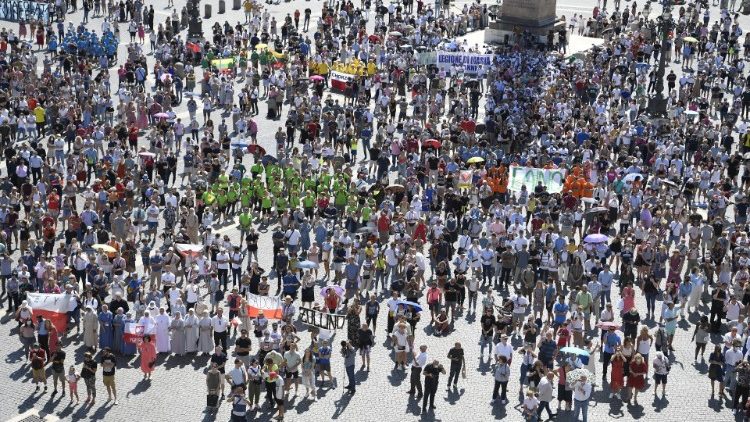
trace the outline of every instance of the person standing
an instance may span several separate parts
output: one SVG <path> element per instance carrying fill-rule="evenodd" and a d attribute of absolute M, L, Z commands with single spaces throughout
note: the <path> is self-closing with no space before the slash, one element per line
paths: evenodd
<path fill-rule="evenodd" d="M 510 369 L 507 358 L 504 356 L 500 356 L 497 361 L 494 368 L 494 380 L 495 380 L 493 392 L 492 404 L 496 404 L 498 397 L 498 392 L 502 386 L 502 391 L 499 396 L 500 404 L 504 405 L 508 403 L 507 396 L 507 386 L 510 376 Z"/>
<path fill-rule="evenodd" d="M 154 344 L 151 340 L 151 335 L 144 335 L 143 340 L 138 343 L 137 347 L 140 353 L 140 367 L 144 375 L 144 379 L 150 379 L 155 365 L 156 357 L 156 348 Z"/>
<path fill-rule="evenodd" d="M 169 332 L 170 328 L 171 320 L 164 307 L 159 307 L 159 314 L 154 318 L 156 326 L 155 325 L 156 337 L 156 349 L 158 353 L 170 353 L 171 349 L 170 336 Z"/>
<path fill-rule="evenodd" d="M 207 396 L 207 407 L 209 412 L 218 410 L 219 390 L 224 382 L 216 364 L 212 362 L 209 366 L 206 376 Z"/>
<path fill-rule="evenodd" d="M 47 384 L 45 367 L 47 360 L 47 355 L 45 350 L 41 347 L 39 343 L 34 343 L 29 353 L 28 359 L 31 363 L 33 381 L 35 385 L 35 391 L 39 391 L 39 383 L 43 383 L 45 392 L 47 389 Z"/>
<path fill-rule="evenodd" d="M 658 387 L 661 383 L 662 387 L 662 396 L 664 396 L 667 382 L 668 374 L 670 369 L 669 360 L 664 356 L 663 352 L 660 351 L 656 353 L 656 357 L 653 362 L 654 374 L 654 396 L 656 396 Z"/>
<path fill-rule="evenodd" d="M 218 308 L 216 315 L 212 318 L 212 322 L 214 342 L 214 346 L 221 346 L 223 350 L 227 350 L 228 321 L 226 317 L 224 317 L 222 308 Z"/>
<path fill-rule="evenodd" d="M 83 367 L 80 376 L 83 379 L 86 386 L 87 393 L 87 397 L 84 403 L 93 405 L 95 403 L 96 395 L 96 374 L 97 364 L 94 360 L 92 354 L 87 351 L 84 355 Z"/>
<path fill-rule="evenodd" d="M 424 394 L 422 406 L 422 411 L 424 414 L 427 410 L 427 403 L 430 402 L 430 409 L 435 409 L 434 402 L 436 392 L 437 392 L 439 380 L 439 374 L 446 374 L 445 368 L 441 365 L 437 359 L 436 359 L 424 367 L 423 372 L 425 377 L 424 386 Z"/>
<path fill-rule="evenodd" d="M 59 350 L 54 353 L 52 358 L 52 362 L 51 366 L 52 368 L 53 384 L 53 391 L 52 395 L 55 395 L 57 392 L 57 384 L 59 380 L 62 391 L 61 397 L 65 397 L 65 367 L 64 362 L 66 355 L 65 351 Z"/>
<path fill-rule="evenodd" d="M 247 411 L 249 403 L 248 399 L 244 395 L 244 388 L 241 386 L 236 386 L 233 390 L 226 402 L 232 402 L 231 417 L 231 422 L 243 422 L 247 420 Z M 236 362 L 240 364 L 243 362 L 237 360 Z"/>
<path fill-rule="evenodd" d="M 575 382 L 573 387 L 574 391 L 574 420 L 578 421 L 579 414 L 582 414 L 582 421 L 587 422 L 587 417 L 589 402 L 592 391 L 592 385 L 589 381 L 586 376 L 582 376 L 579 380 Z"/>
<path fill-rule="evenodd" d="M 413 395 L 416 389 L 418 391 L 416 398 L 419 399 L 423 397 L 423 390 L 421 380 L 422 369 L 425 367 L 429 359 L 427 352 L 427 346 L 422 344 L 419 348 L 420 352 L 418 355 L 414 350 L 414 359 L 411 366 L 410 383 L 410 388 L 407 394 Z"/>
<path fill-rule="evenodd" d="M 348 390 L 351 395 L 355 394 L 356 390 L 355 368 L 356 362 L 356 351 L 349 341 L 344 340 L 340 342 L 342 348 L 341 353 L 344 359 L 344 364 L 348 380 L 348 385 L 343 388 Z"/>
<path fill-rule="evenodd" d="M 456 342 L 453 348 L 450 349 L 447 357 L 451 360 L 449 376 L 448 381 L 448 388 L 453 382 L 453 389 L 457 388 L 457 382 L 462 369 L 463 367 L 464 371 L 463 376 L 466 377 L 465 370 L 465 362 L 464 351 L 461 346 L 461 342 Z"/>
<path fill-rule="evenodd" d="M 116 359 L 110 348 L 107 347 L 102 350 L 102 355 L 100 361 L 103 372 L 103 384 L 105 385 L 108 395 L 108 401 L 113 400 L 114 397 L 114 405 L 118 405 L 117 394 L 115 382 Z"/>
<path fill-rule="evenodd" d="M 554 418 L 556 414 L 551 412 L 550 404 L 553 397 L 554 383 L 553 385 L 554 372 L 548 371 L 545 377 L 541 378 L 537 388 L 539 402 L 538 413 L 538 418 L 541 419 L 542 412 L 546 409 L 548 415 L 548 419 Z"/>

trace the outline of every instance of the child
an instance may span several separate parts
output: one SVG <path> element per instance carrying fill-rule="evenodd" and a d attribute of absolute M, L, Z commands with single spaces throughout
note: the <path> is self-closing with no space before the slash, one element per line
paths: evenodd
<path fill-rule="evenodd" d="M 80 376 L 76 372 L 75 366 L 71 365 L 68 374 L 66 378 L 69 386 L 70 396 L 70 403 L 73 403 L 73 398 L 75 395 L 76 403 L 77 405 L 79 402 L 79 397 L 77 391 L 77 387 Z"/>
<path fill-rule="evenodd" d="M 557 342 L 558 348 L 562 348 L 568 346 L 570 342 L 571 333 L 568 327 L 569 320 L 562 324 L 562 327 L 558 331 L 558 338 Z"/>

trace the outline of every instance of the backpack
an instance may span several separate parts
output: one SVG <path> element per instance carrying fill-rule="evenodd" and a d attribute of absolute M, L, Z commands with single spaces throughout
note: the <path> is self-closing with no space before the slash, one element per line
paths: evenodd
<path fill-rule="evenodd" d="M 215 301 L 218 302 L 222 301 L 224 298 L 224 292 L 220 289 L 218 289 L 214 294 Z"/>

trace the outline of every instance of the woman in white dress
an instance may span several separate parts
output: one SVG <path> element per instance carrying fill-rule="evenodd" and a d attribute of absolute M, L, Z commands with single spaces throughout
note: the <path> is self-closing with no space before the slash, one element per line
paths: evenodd
<path fill-rule="evenodd" d="M 155 330 L 155 323 L 154 319 L 150 310 L 145 310 L 142 317 L 139 319 L 138 324 L 144 326 L 144 335 L 153 335 Z"/>
<path fill-rule="evenodd" d="M 199 321 L 195 314 L 194 310 L 190 309 L 187 315 L 184 320 L 185 333 L 186 343 L 186 353 L 193 353 L 198 351 L 198 327 Z"/>
<path fill-rule="evenodd" d="M 199 329 L 198 350 L 206 355 L 211 354 L 214 350 L 214 345 L 212 337 L 213 333 L 212 322 L 209 316 L 208 311 L 204 311 L 198 325 Z"/>
<path fill-rule="evenodd" d="M 171 320 L 164 307 L 160 307 L 159 310 L 159 314 L 154 318 L 156 325 L 156 345 L 157 353 L 169 353 L 171 349 L 169 332 Z"/>
<path fill-rule="evenodd" d="M 592 375 L 591 380 L 596 380 L 596 367 L 598 363 L 598 359 L 596 356 L 599 350 L 599 346 L 598 342 L 594 342 L 589 339 L 585 341 L 585 350 L 589 351 L 589 356 L 588 361 L 585 367 Z"/>

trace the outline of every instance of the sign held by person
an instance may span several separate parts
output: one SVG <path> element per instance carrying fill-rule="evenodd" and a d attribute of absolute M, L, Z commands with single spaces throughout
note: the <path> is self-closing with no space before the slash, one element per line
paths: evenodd
<path fill-rule="evenodd" d="M 315 310 L 310 308 L 300 307 L 300 322 L 325 330 L 331 330 L 344 329 L 346 322 L 346 315 L 332 314 Z"/>
<path fill-rule="evenodd" d="M 510 166 L 510 177 L 508 189 L 512 191 L 521 191 L 521 188 L 524 184 L 529 192 L 533 192 L 535 187 L 541 182 L 543 186 L 547 186 L 547 193 L 558 193 L 562 191 L 565 180 L 566 170 L 562 169 L 548 169 L 518 166 Z"/>

